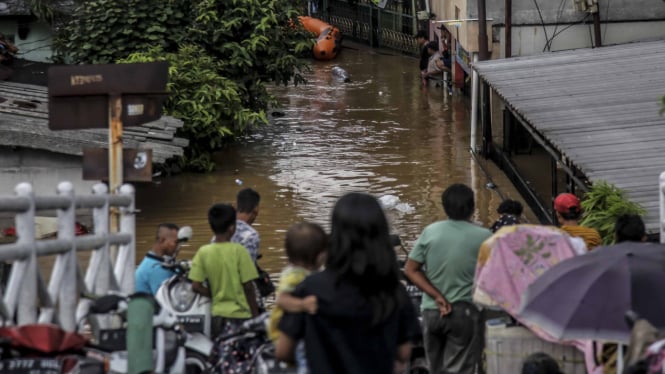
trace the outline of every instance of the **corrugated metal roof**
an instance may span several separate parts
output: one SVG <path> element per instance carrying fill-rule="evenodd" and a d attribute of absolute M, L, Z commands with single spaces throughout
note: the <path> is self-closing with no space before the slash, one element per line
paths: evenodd
<path fill-rule="evenodd" d="M 665 40 L 650 42 L 642 42 L 592 49 L 584 49 L 550 53 L 534 56 L 478 62 L 474 67 L 483 79 L 518 113 L 539 133 L 564 155 L 592 181 L 605 180 L 627 191 L 629 198 L 649 210 L 645 220 L 649 232 L 657 232 L 659 228 L 659 206 L 658 183 L 660 173 L 665 171 L 665 117 L 659 114 L 661 97 L 665 95 Z"/>
<path fill-rule="evenodd" d="M 4 0 L 0 2 L 0 15 L 10 15 L 14 16 L 21 15 L 30 15 L 31 13 L 29 4 L 27 0 Z"/>

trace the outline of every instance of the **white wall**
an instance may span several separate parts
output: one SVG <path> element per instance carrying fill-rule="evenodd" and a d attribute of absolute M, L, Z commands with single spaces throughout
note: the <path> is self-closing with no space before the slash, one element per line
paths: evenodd
<path fill-rule="evenodd" d="M 53 42 L 50 27 L 48 24 L 41 22 L 33 22 L 29 23 L 29 31 L 26 39 L 20 39 L 18 33 L 18 22 L 15 20 L 0 20 L 0 32 L 8 36 L 13 35 L 15 44 L 19 49 L 17 57 L 23 59 L 32 61 L 47 62 L 51 62 L 52 51 L 51 46 Z"/>
<path fill-rule="evenodd" d="M 602 45 L 620 44 L 642 40 L 657 39 L 665 39 L 665 21 L 648 22 L 613 23 L 601 25 Z M 514 26 L 512 30 L 512 56 L 519 56 L 532 55 L 542 53 L 546 42 L 545 33 L 542 26 Z M 589 25 L 576 25 L 567 29 L 554 38 L 551 44 L 551 51 L 592 47 L 592 40 L 593 30 L 589 31 Z M 505 28 L 500 27 L 500 56 L 493 56 L 493 58 L 504 57 Z M 545 26 L 549 38 L 553 35 L 555 26 Z M 560 31 L 566 24 L 556 28 Z"/>
<path fill-rule="evenodd" d="M 82 181 L 82 157 L 65 155 L 40 150 L 20 149 L 12 149 L 5 147 L 0 147 L 0 195 L 12 195 L 17 184 L 24 182 L 28 182 L 32 184 L 35 192 L 39 194 L 55 194 L 58 182 L 69 181 L 74 185 L 75 191 L 87 194 L 91 192 L 92 186 L 98 181 Z"/>

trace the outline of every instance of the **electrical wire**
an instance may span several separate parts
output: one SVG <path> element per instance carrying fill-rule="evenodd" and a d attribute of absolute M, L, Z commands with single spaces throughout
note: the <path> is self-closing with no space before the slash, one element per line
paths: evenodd
<path fill-rule="evenodd" d="M 28 42 L 22 42 L 20 43 L 22 47 L 23 46 L 28 45 L 45 41 L 50 40 L 54 39 L 53 38 L 49 36 L 50 37 L 47 37 L 40 39 Z"/>
<path fill-rule="evenodd" d="M 44 45 L 34 48 L 27 50 L 19 50 L 19 52 L 15 54 L 17 55 L 23 55 L 36 51 L 43 49 L 52 48 L 52 44 L 47 44 L 49 45 Z"/>
<path fill-rule="evenodd" d="M 604 28 L 602 40 L 605 41 L 606 41 L 606 35 L 608 27 L 609 22 L 609 13 L 611 0 L 607 0 L 606 14 L 605 19 L 605 28 Z"/>
<path fill-rule="evenodd" d="M 541 22 L 545 37 L 546 41 L 549 39 L 546 28 L 545 23 L 543 18 L 542 13 L 538 4 L 537 0 L 533 0 L 534 3 L 537 9 Z"/>
<path fill-rule="evenodd" d="M 555 34 L 552 36 L 552 40 L 557 36 L 571 27 L 575 26 L 584 22 L 588 18 L 590 14 L 588 12 L 583 18 L 565 27 L 560 30 Z"/>
<path fill-rule="evenodd" d="M 555 21 L 555 26 L 554 28 L 552 37 L 547 40 L 543 49 L 543 52 L 547 51 L 551 51 L 551 46 L 554 39 L 554 35 L 556 34 L 559 24 L 559 21 L 562 15 L 564 7 L 567 2 L 567 0 L 562 0 L 559 5 L 558 9 L 557 10 L 557 15 Z"/>

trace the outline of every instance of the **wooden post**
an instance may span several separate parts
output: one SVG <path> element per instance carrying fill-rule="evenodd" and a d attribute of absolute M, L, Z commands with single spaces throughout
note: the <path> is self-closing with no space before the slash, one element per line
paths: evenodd
<path fill-rule="evenodd" d="M 110 94 L 108 103 L 109 107 L 108 114 L 109 112 L 109 194 L 117 194 L 123 182 L 123 149 L 122 138 L 123 134 L 122 111 L 122 96 L 118 94 Z M 119 211 L 114 207 L 110 212 L 110 224 L 109 233 L 115 233 L 119 231 Z M 117 246 L 111 246 L 111 261 L 114 262 L 117 255 Z"/>

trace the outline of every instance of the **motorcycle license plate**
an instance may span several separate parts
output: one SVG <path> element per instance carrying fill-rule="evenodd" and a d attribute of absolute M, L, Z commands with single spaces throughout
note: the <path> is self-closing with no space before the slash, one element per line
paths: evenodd
<path fill-rule="evenodd" d="M 204 333 L 204 315 L 188 315 L 186 316 L 178 316 L 178 321 L 182 324 L 186 331 L 191 333 L 195 332 Z"/>
<path fill-rule="evenodd" d="M 0 373 L 23 374 L 61 374 L 61 364 L 58 359 L 50 358 L 17 358 L 15 359 L 10 359 L 0 360 Z"/>

